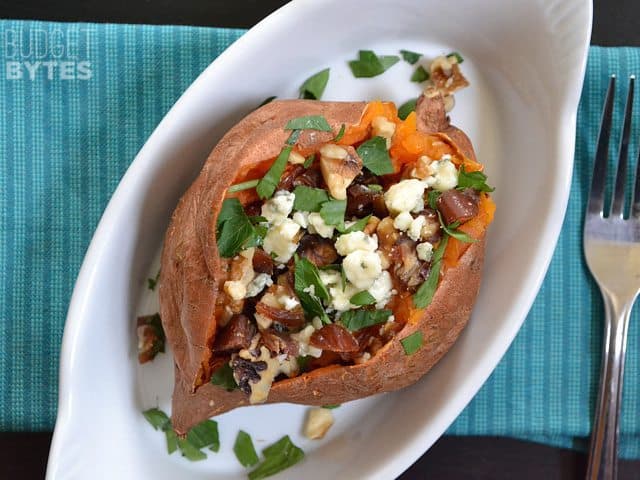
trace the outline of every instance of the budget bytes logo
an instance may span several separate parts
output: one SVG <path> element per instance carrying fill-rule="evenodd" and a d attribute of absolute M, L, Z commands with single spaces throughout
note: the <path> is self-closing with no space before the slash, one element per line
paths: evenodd
<path fill-rule="evenodd" d="M 9 28 L 5 29 L 2 41 L 4 60 L 4 77 L 8 80 L 37 80 L 41 79 L 56 80 L 88 80 L 93 77 L 92 64 L 88 59 L 89 55 L 91 35 L 88 29 L 81 27 L 76 28 L 70 27 L 65 29 Z"/>

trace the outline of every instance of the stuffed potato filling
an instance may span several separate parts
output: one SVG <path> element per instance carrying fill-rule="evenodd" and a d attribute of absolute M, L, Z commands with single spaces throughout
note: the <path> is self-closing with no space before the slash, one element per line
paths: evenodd
<path fill-rule="evenodd" d="M 423 112 L 419 109 L 401 121 L 393 104 L 373 102 L 367 106 L 359 125 L 343 126 L 325 142 L 301 142 L 300 135 L 331 131 L 325 119 L 316 116 L 292 119 L 286 127 L 292 132 L 279 156 L 250 172 L 242 172 L 228 191 L 217 221 L 217 243 L 223 266 L 216 306 L 217 327 L 213 349 L 212 371 L 227 370 L 239 388 L 248 395 L 251 403 L 265 402 L 273 382 L 292 377 L 329 365 L 353 365 L 367 362 L 411 320 L 412 313 L 429 305 L 446 267 L 455 264 L 467 246 L 482 235 L 494 212 L 482 166 L 466 157 L 446 135 L 421 132 L 417 127 Z"/>

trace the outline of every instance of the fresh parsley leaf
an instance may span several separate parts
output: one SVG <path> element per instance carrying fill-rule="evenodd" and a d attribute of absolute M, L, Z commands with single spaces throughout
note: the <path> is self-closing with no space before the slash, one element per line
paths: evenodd
<path fill-rule="evenodd" d="M 340 267 L 341 279 L 341 284 L 343 293 L 346 288 L 347 282 L 346 272 L 342 263 Z"/>
<path fill-rule="evenodd" d="M 370 305 L 376 303 L 376 299 L 367 291 L 362 291 L 352 296 L 349 302 L 354 305 L 361 306 Z"/>
<path fill-rule="evenodd" d="M 299 372 L 302 373 L 306 371 L 309 363 L 312 359 L 313 357 L 306 355 L 308 356 L 299 356 L 297 357 L 297 361 L 299 369 Z"/>
<path fill-rule="evenodd" d="M 303 166 L 305 169 L 310 167 L 313 163 L 315 161 L 316 155 L 315 153 L 310 155 L 305 159 Z"/>
<path fill-rule="evenodd" d="M 347 126 L 343 123 L 338 133 L 334 139 L 332 140 L 335 142 L 339 142 L 337 141 L 341 140 L 345 133 L 346 127 Z"/>
<path fill-rule="evenodd" d="M 255 180 L 251 180 L 236 184 L 229 187 L 227 191 L 228 193 L 232 193 L 249 189 L 256 187 L 259 182 L 259 179 L 253 179 Z"/>
<path fill-rule="evenodd" d="M 306 80 L 299 89 L 300 98 L 306 99 L 319 100 L 324 92 L 330 76 L 330 69 L 327 68 L 313 75 Z"/>
<path fill-rule="evenodd" d="M 423 336 L 421 331 L 417 331 L 412 334 L 406 337 L 400 341 L 407 356 L 412 355 L 418 351 L 422 345 L 423 341 Z"/>
<path fill-rule="evenodd" d="M 403 59 L 412 65 L 414 64 L 421 58 L 422 54 L 415 52 L 407 50 L 400 50 L 401 55 Z"/>
<path fill-rule="evenodd" d="M 429 190 L 427 196 L 428 194 L 428 201 L 429 207 L 433 209 L 433 210 L 437 210 L 437 201 L 440 196 L 442 192 L 435 190 Z"/>
<path fill-rule="evenodd" d="M 299 258 L 296 254 L 295 261 L 294 284 L 294 289 L 299 299 L 304 312 L 309 320 L 318 317 L 324 322 L 328 323 L 329 319 L 319 299 L 329 300 L 329 294 L 326 288 L 320 279 L 318 270 L 316 266 L 305 258 Z"/>
<path fill-rule="evenodd" d="M 238 386 L 233 376 L 233 371 L 229 364 L 225 363 L 222 367 L 219 368 L 212 374 L 210 382 L 214 385 L 216 385 L 224 388 L 228 391 L 232 391 L 238 388 Z"/>
<path fill-rule="evenodd" d="M 277 98 L 277 96 L 269 96 L 271 97 L 267 97 L 261 104 L 256 107 L 256 109 L 261 107 L 271 102 Z"/>
<path fill-rule="evenodd" d="M 314 130 L 332 132 L 331 128 L 325 117 L 321 115 L 310 115 L 296 118 L 290 120 L 285 127 L 285 130 Z"/>
<path fill-rule="evenodd" d="M 349 310 L 341 314 L 340 321 L 349 331 L 355 331 L 374 325 L 386 322 L 393 312 L 390 310 Z"/>
<path fill-rule="evenodd" d="M 418 66 L 412 75 L 410 80 L 413 82 L 420 83 L 425 81 L 429 79 L 430 75 L 429 74 L 424 68 L 423 66 Z"/>
<path fill-rule="evenodd" d="M 457 227 L 460 225 L 458 221 L 448 225 L 445 224 L 441 214 L 439 211 L 437 211 L 440 223 L 444 231 L 450 236 L 460 241 L 467 243 L 475 243 L 477 240 L 471 237 L 464 232 L 457 230 Z"/>
<path fill-rule="evenodd" d="M 314 286 L 314 295 L 323 300 L 328 301 L 330 297 L 327 289 L 320 279 L 318 268 L 311 262 L 307 258 L 295 258 L 295 272 L 294 279 L 295 289 L 303 291 L 310 286 Z"/>
<path fill-rule="evenodd" d="M 275 191 L 286 166 L 292 147 L 290 146 L 285 146 L 282 150 L 270 168 L 265 175 L 259 182 L 256 188 L 258 194 L 261 199 L 267 199 L 271 197 Z"/>
<path fill-rule="evenodd" d="M 316 188 L 299 185 L 293 191 L 295 198 L 293 208 L 298 211 L 319 212 L 323 203 L 329 201 L 329 196 L 325 190 Z"/>
<path fill-rule="evenodd" d="M 409 100 L 400 106 L 398 110 L 398 116 L 401 120 L 405 120 L 409 115 L 411 113 L 415 111 L 417 102 L 417 98 Z"/>
<path fill-rule="evenodd" d="M 191 461 L 199 461 L 203 460 L 207 458 L 206 454 L 199 449 L 194 446 L 186 439 L 181 438 L 177 437 L 177 443 L 182 455 L 186 458 Z"/>
<path fill-rule="evenodd" d="M 363 231 L 369 220 L 372 214 L 358 220 L 352 225 L 349 227 L 344 227 L 343 225 L 339 225 L 336 227 L 339 232 L 344 234 L 345 233 L 349 233 L 357 231 Z"/>
<path fill-rule="evenodd" d="M 189 443 L 194 447 L 198 449 L 209 447 L 209 449 L 215 452 L 219 451 L 220 446 L 218 428 L 217 422 L 210 420 L 205 420 L 190 429 L 186 437 Z"/>
<path fill-rule="evenodd" d="M 326 405 L 322 406 L 322 408 L 332 410 L 332 409 L 336 409 L 340 407 L 342 405 L 340 404 L 329 404 L 331 405 Z"/>
<path fill-rule="evenodd" d="M 157 285 L 157 283 L 159 279 L 160 274 L 160 270 L 159 269 L 155 277 L 153 278 L 148 278 L 147 281 L 147 285 L 149 290 L 154 291 Z"/>
<path fill-rule="evenodd" d="M 457 61 L 458 64 L 460 64 L 464 62 L 464 60 L 460 53 L 456 51 L 455 51 L 446 55 L 447 58 L 451 57 L 455 57 Z"/>
<path fill-rule="evenodd" d="M 247 467 L 251 467 L 258 463 L 259 459 L 255 449 L 250 435 L 242 430 L 240 430 L 237 435 L 233 449 L 236 457 L 242 466 Z"/>
<path fill-rule="evenodd" d="M 459 172 L 457 189 L 462 190 L 466 188 L 471 188 L 480 192 L 492 192 L 496 189 L 486 184 L 487 177 L 482 171 L 466 172 L 463 164 Z"/>
<path fill-rule="evenodd" d="M 217 220 L 217 244 L 219 253 L 222 257 L 229 258 L 250 245 L 254 245 L 259 242 L 259 235 L 246 214 L 240 202 L 237 198 L 224 199 L 222 207 Z"/>
<path fill-rule="evenodd" d="M 324 221 L 328 225 L 344 225 L 344 218 L 347 204 L 346 200 L 338 200 L 332 199 L 328 201 L 323 203 L 320 210 L 320 215 Z"/>
<path fill-rule="evenodd" d="M 375 184 L 371 184 L 367 185 L 367 187 L 368 189 L 374 192 L 379 192 L 383 191 L 383 187 L 381 185 Z"/>
<path fill-rule="evenodd" d="M 353 74 L 357 78 L 363 78 L 374 77 L 383 73 L 393 65 L 399 61 L 399 56 L 378 56 L 373 51 L 367 50 L 360 50 L 358 59 L 356 60 L 349 61 L 349 65 Z"/>
<path fill-rule="evenodd" d="M 442 260 L 448 241 L 448 235 L 444 234 L 437 247 L 433 253 L 431 267 L 428 277 L 422 284 L 413 296 L 413 301 L 416 308 L 425 308 L 430 304 L 432 300 L 438 285 L 440 274 Z"/>
<path fill-rule="evenodd" d="M 170 420 L 164 412 L 157 408 L 151 408 L 151 409 L 144 411 L 143 415 L 148 422 L 152 425 L 155 430 L 159 430 L 164 431 L 170 424 Z"/>
<path fill-rule="evenodd" d="M 287 145 L 295 145 L 295 144 L 300 136 L 301 132 L 301 130 L 293 130 L 286 142 Z"/>
<path fill-rule="evenodd" d="M 168 455 L 170 455 L 177 450 L 178 446 L 178 439 L 177 435 L 173 429 L 174 428 L 167 428 L 165 431 L 165 435 Z"/>
<path fill-rule="evenodd" d="M 376 136 L 363 143 L 357 148 L 357 152 L 366 168 L 376 175 L 383 175 L 393 173 L 394 169 L 386 145 L 386 140 L 382 137 Z"/>
<path fill-rule="evenodd" d="M 292 466 L 301 461 L 304 457 L 304 452 L 291 441 L 288 435 L 262 451 L 266 459 L 248 474 L 249 480 L 261 480 L 275 474 Z"/>

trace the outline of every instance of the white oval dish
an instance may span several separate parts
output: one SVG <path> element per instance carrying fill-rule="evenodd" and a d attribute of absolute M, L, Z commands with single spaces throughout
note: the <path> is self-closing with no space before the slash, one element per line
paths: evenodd
<path fill-rule="evenodd" d="M 67 318 L 61 354 L 58 416 L 47 472 L 49 480 L 96 478 L 143 479 L 204 478 L 246 479 L 246 474 L 232 455 L 232 444 L 239 427 L 251 433 L 259 449 L 287 434 L 306 451 L 306 460 L 276 478 L 390 479 L 400 474 L 433 444 L 476 393 L 510 345 L 530 307 L 546 272 L 561 226 L 568 197 L 574 148 L 576 112 L 585 68 L 592 13 L 589 0 L 486 1 L 406 0 L 295 0 L 257 25 L 212 63 L 188 89 L 156 129 L 127 172 L 102 217 L 79 274 Z M 400 103 L 418 94 L 420 87 L 407 81 L 414 68 L 402 61 L 380 77 L 354 80 L 345 63 L 361 49 L 372 49 L 381 54 L 396 54 L 400 48 L 422 52 L 428 58 L 457 49 L 465 58 L 463 69 L 472 86 L 459 94 L 451 120 L 469 134 L 496 190 L 497 216 L 490 230 L 483 284 L 472 319 L 455 346 L 425 378 L 403 391 L 353 402 L 334 411 L 337 422 L 322 441 L 307 441 L 300 435 L 305 408 L 286 404 L 237 409 L 219 417 L 222 449 L 202 462 L 191 464 L 177 455 L 167 456 L 163 436 L 147 425 L 140 412 L 157 404 L 168 410 L 173 374 L 170 353 L 141 368 L 137 367 L 134 319 L 139 309 L 151 309 L 144 285 L 172 211 L 218 138 L 232 125 L 267 96 L 294 97 L 304 78 L 330 65 L 331 77 L 324 100 L 390 99 Z"/>

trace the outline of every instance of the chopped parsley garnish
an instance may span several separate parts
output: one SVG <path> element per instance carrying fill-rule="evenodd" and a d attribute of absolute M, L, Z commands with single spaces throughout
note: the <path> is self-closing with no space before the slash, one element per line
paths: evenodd
<path fill-rule="evenodd" d="M 339 142 L 337 141 L 341 140 L 345 133 L 346 127 L 347 126 L 343 123 L 338 133 L 334 139 L 332 140 L 335 142 Z"/>
<path fill-rule="evenodd" d="M 464 62 L 464 60 L 460 53 L 456 51 L 455 51 L 446 55 L 447 58 L 451 57 L 455 57 L 457 61 L 458 64 L 460 64 Z"/>
<path fill-rule="evenodd" d="M 255 449 L 250 435 L 242 430 L 240 430 L 237 435 L 233 449 L 236 457 L 242 466 L 247 467 L 251 467 L 255 465 L 259 462 L 259 459 Z"/>
<path fill-rule="evenodd" d="M 246 214 L 242 205 L 237 198 L 224 199 L 217 221 L 217 243 L 219 254 L 223 257 L 228 258 L 232 257 L 242 250 L 246 248 L 260 244 L 261 238 L 265 232 L 263 228 L 254 226 L 249 218 Z"/>
<path fill-rule="evenodd" d="M 286 142 L 288 146 L 289 145 L 294 145 L 297 141 L 301 133 L 301 130 L 293 130 Z"/>
<path fill-rule="evenodd" d="M 405 120 L 409 115 L 410 113 L 414 112 L 416 108 L 417 99 L 418 98 L 409 100 L 400 106 L 398 110 L 398 116 L 401 120 Z"/>
<path fill-rule="evenodd" d="M 308 356 L 299 356 L 298 355 L 297 360 L 299 371 L 301 373 L 307 371 L 308 365 L 310 361 L 311 361 L 313 357 L 306 355 Z"/>
<path fill-rule="evenodd" d="M 324 221 L 328 225 L 344 225 L 344 218 L 347 204 L 346 200 L 338 200 L 332 199 L 328 201 L 323 203 L 320 210 L 320 215 Z"/>
<path fill-rule="evenodd" d="M 466 172 L 463 164 L 459 172 L 457 189 L 462 190 L 466 188 L 471 188 L 480 192 L 492 192 L 496 189 L 486 184 L 487 177 L 482 171 Z"/>
<path fill-rule="evenodd" d="M 160 270 L 159 270 L 154 278 L 148 278 L 147 281 L 147 286 L 149 290 L 154 291 L 155 291 L 160 274 Z"/>
<path fill-rule="evenodd" d="M 298 211 L 319 212 L 323 203 L 329 201 L 329 196 L 325 190 L 317 188 L 309 187 L 303 185 L 299 185 L 293 191 L 295 198 L 293 208 Z"/>
<path fill-rule="evenodd" d="M 188 433 L 186 438 L 189 443 L 197 449 L 208 448 L 214 452 L 218 452 L 220 447 L 218 428 L 217 422 L 210 420 L 205 420 L 193 427 Z"/>
<path fill-rule="evenodd" d="M 424 68 L 423 66 L 418 66 L 412 75 L 410 80 L 413 82 L 420 83 L 425 81 L 429 79 L 430 75 L 429 74 Z"/>
<path fill-rule="evenodd" d="M 437 208 L 437 201 L 440 196 L 442 192 L 435 190 L 429 190 L 427 196 L 428 194 L 428 204 L 431 209 L 436 210 Z"/>
<path fill-rule="evenodd" d="M 326 405 L 322 406 L 322 408 L 331 410 L 332 409 L 336 409 L 340 407 L 342 405 L 340 404 L 329 404 L 331 405 Z"/>
<path fill-rule="evenodd" d="M 366 168 L 376 175 L 383 175 L 393 173 L 394 169 L 386 145 L 386 140 L 382 137 L 376 136 L 363 143 L 357 148 L 357 152 Z"/>
<path fill-rule="evenodd" d="M 261 104 L 256 107 L 256 109 L 261 107 L 271 102 L 277 98 L 277 96 L 269 96 L 271 97 L 267 97 Z"/>
<path fill-rule="evenodd" d="M 155 430 L 159 430 L 164 431 L 170 423 L 168 416 L 164 412 L 157 408 L 152 408 L 143 412 L 142 413 L 146 420 L 152 425 Z"/>
<path fill-rule="evenodd" d="M 265 458 L 254 470 L 249 473 L 249 480 L 260 480 L 269 477 L 298 463 L 304 458 L 304 453 L 301 449 L 291 442 L 291 438 L 287 435 L 272 445 L 266 448 L 262 452 Z"/>
<path fill-rule="evenodd" d="M 233 376 L 233 371 L 229 364 L 225 363 L 222 367 L 218 368 L 212 375 L 210 380 L 213 385 L 216 385 L 226 389 L 228 391 L 232 391 L 238 388 L 238 386 Z"/>
<path fill-rule="evenodd" d="M 208 446 L 211 451 L 217 452 L 220 447 L 217 423 L 211 420 L 205 420 L 194 427 L 188 432 L 187 437 L 183 439 L 178 437 L 173 429 L 171 422 L 167 415 L 156 407 L 143 412 L 143 415 L 155 430 L 159 430 L 165 432 L 168 453 L 171 454 L 179 448 L 182 455 L 191 461 L 198 461 L 206 458 L 206 454 L 200 450 Z"/>
<path fill-rule="evenodd" d="M 259 197 L 264 200 L 270 198 L 275 191 L 282 175 L 286 167 L 287 162 L 292 149 L 291 145 L 282 148 L 282 150 L 270 168 L 265 175 L 259 182 L 256 188 Z"/>
<path fill-rule="evenodd" d="M 371 184 L 367 185 L 367 187 L 368 189 L 375 192 L 379 192 L 383 191 L 383 187 L 381 185 L 375 184 Z"/>
<path fill-rule="evenodd" d="M 437 288 L 440 274 L 442 260 L 449 236 L 444 234 L 437 247 L 433 253 L 431 267 L 428 277 L 422 284 L 413 296 L 413 301 L 416 308 L 426 308 L 431 302 Z"/>
<path fill-rule="evenodd" d="M 352 305 L 363 306 L 370 305 L 376 303 L 376 299 L 367 291 L 364 291 L 354 294 L 349 301 Z"/>
<path fill-rule="evenodd" d="M 443 230 L 450 236 L 460 241 L 467 243 L 475 243 L 477 240 L 469 236 L 467 233 L 457 230 L 460 224 L 461 223 L 457 221 L 447 225 L 444 221 L 440 212 L 437 211 L 439 219 L 441 225 Z"/>
<path fill-rule="evenodd" d="M 415 52 L 407 50 L 400 50 L 400 53 L 403 59 L 412 65 L 414 64 L 421 58 L 422 54 Z"/>
<path fill-rule="evenodd" d="M 286 126 L 285 125 L 285 130 L 312 130 L 325 131 L 329 132 L 332 131 L 330 126 L 325 117 L 320 115 L 310 115 L 296 118 L 289 120 Z"/>
<path fill-rule="evenodd" d="M 299 90 L 300 98 L 304 99 L 319 100 L 324 92 L 330 76 L 330 69 L 327 68 L 309 77 L 302 85 Z"/>
<path fill-rule="evenodd" d="M 400 60 L 398 56 L 393 55 L 379 56 L 370 50 L 360 50 L 358 59 L 356 60 L 349 61 L 349 65 L 353 75 L 357 78 L 363 78 L 374 77 L 383 73 Z"/>
<path fill-rule="evenodd" d="M 349 331 L 355 331 L 374 325 L 386 322 L 392 314 L 392 310 L 349 310 L 341 314 L 340 321 Z"/>
<path fill-rule="evenodd" d="M 412 355 L 418 351 L 422 345 L 423 341 L 423 336 L 421 331 L 417 331 L 412 334 L 406 337 L 400 341 L 404 350 L 405 354 L 409 356 Z"/>
<path fill-rule="evenodd" d="M 325 323 L 329 323 L 329 319 L 322 305 L 320 299 L 329 300 L 329 294 L 326 288 L 320 279 L 318 270 L 316 266 L 308 260 L 304 258 L 299 258 L 296 254 L 295 261 L 294 284 L 294 289 L 299 299 L 304 312 L 308 319 L 312 319 L 317 316 Z"/>
<path fill-rule="evenodd" d="M 228 193 L 232 193 L 254 188 L 258 185 L 259 181 L 259 179 L 253 179 L 255 180 L 250 180 L 230 186 L 227 191 Z"/>
<path fill-rule="evenodd" d="M 371 216 L 371 214 L 365 217 L 358 220 L 354 222 L 351 226 L 347 227 L 341 225 L 337 225 L 336 229 L 341 233 L 349 233 L 364 230 Z"/>
<path fill-rule="evenodd" d="M 315 161 L 316 155 L 317 154 L 313 153 L 306 158 L 304 163 L 303 166 L 305 168 L 309 168 L 313 163 Z"/>

